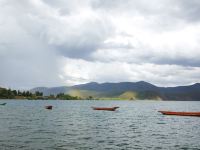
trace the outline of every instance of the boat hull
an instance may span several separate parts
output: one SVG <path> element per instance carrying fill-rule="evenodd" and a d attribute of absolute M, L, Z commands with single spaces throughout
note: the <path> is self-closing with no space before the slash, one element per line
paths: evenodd
<path fill-rule="evenodd" d="M 0 104 L 1 105 L 3 106 L 7 104 L 8 103 L 4 103 Z"/>
<path fill-rule="evenodd" d="M 200 112 L 180 112 L 166 111 L 158 111 L 164 115 L 170 115 L 183 116 L 193 116 L 200 117 Z"/>
<path fill-rule="evenodd" d="M 101 110 L 110 111 L 114 111 L 118 108 L 120 107 L 92 107 L 93 110 Z"/>
<path fill-rule="evenodd" d="M 45 106 L 46 109 L 50 109 L 51 110 L 53 106 L 49 105 L 50 106 Z"/>

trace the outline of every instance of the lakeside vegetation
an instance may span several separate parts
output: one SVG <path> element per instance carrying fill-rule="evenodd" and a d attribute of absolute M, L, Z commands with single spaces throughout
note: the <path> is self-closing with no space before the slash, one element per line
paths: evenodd
<path fill-rule="evenodd" d="M 37 91 L 32 92 L 28 91 L 13 90 L 0 87 L 0 99 L 16 99 L 39 100 L 144 100 L 146 99 L 161 100 L 160 97 L 158 97 L 150 92 L 140 92 L 140 93 L 129 91 L 123 93 L 118 96 L 112 95 L 107 95 L 100 97 L 99 98 L 100 94 L 97 92 L 85 90 L 79 90 L 69 91 L 71 92 L 67 94 L 63 93 L 55 94 L 51 94 L 48 96 L 44 95 L 43 92 Z"/>
<path fill-rule="evenodd" d="M 20 99 L 37 100 L 56 100 L 54 99 L 61 100 L 78 100 L 82 99 L 82 98 L 75 96 L 67 95 L 69 94 L 60 93 L 56 95 L 44 96 L 42 92 L 37 91 L 33 93 L 29 91 L 12 90 L 11 89 L 1 88 L 0 86 L 0 99 Z M 89 97 L 89 99 L 92 99 L 92 97 Z"/>

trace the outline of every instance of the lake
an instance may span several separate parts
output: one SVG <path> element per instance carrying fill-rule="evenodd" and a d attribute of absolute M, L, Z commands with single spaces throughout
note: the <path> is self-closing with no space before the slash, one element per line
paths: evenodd
<path fill-rule="evenodd" d="M 0 106 L 0 149 L 4 150 L 25 150 L 29 149 L 40 150 L 46 149 L 51 150 L 89 150 L 87 149 L 102 150 L 106 149 L 115 150 L 120 150 L 124 149 L 128 150 L 139 149 L 193 149 L 200 150 L 200 117 L 167 116 L 161 115 L 157 110 L 186 111 L 200 111 L 200 102 L 196 101 L 130 101 L 111 101 L 107 100 L 101 101 L 74 101 L 46 100 L 42 101 L 14 100 L 1 100 L 0 103 L 7 102 L 6 106 Z M 120 107 L 116 112 L 102 111 L 96 111 L 91 109 L 91 106 L 103 106 L 107 107 L 112 106 L 118 106 Z M 53 109 L 51 110 L 44 109 L 44 105 L 53 105 Z"/>

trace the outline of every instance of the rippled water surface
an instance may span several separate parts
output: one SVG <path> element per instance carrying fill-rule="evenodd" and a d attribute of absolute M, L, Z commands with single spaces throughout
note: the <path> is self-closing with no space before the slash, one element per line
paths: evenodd
<path fill-rule="evenodd" d="M 92 149 L 96 150 L 109 149 L 117 150 L 118 149 L 182 149 L 200 149 L 200 117 L 192 117 L 164 116 L 156 111 L 160 110 L 187 111 L 200 111 L 200 102 L 178 102 L 170 101 L 166 102 L 160 101 L 39 101 L 17 100 L 11 100 L 7 101 L 1 100 L 0 103 L 7 102 L 6 106 L 0 106 L 0 149 L 16 150 L 39 149 L 53 149 L 62 150 L 67 149 L 71 150 L 75 149 L 84 150 Z M 96 111 L 91 109 L 91 106 L 118 106 L 120 107 L 116 112 L 102 111 Z M 54 106 L 52 110 L 43 109 L 45 105 L 52 105 Z"/>

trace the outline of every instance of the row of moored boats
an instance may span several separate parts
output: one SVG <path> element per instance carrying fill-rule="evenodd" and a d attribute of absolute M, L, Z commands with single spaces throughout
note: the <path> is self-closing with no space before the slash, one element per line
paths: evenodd
<path fill-rule="evenodd" d="M 200 112 L 183 112 L 169 111 L 157 111 L 163 114 L 164 115 L 169 115 L 184 116 L 193 116 L 200 117 Z M 92 107 L 93 110 L 97 110 L 110 111 L 114 111 L 118 109 L 120 107 Z M 44 107 L 47 109 L 50 110 L 54 107 L 52 105 L 48 105 Z M 4 106 L 8 103 L 1 103 L 0 105 Z"/>

